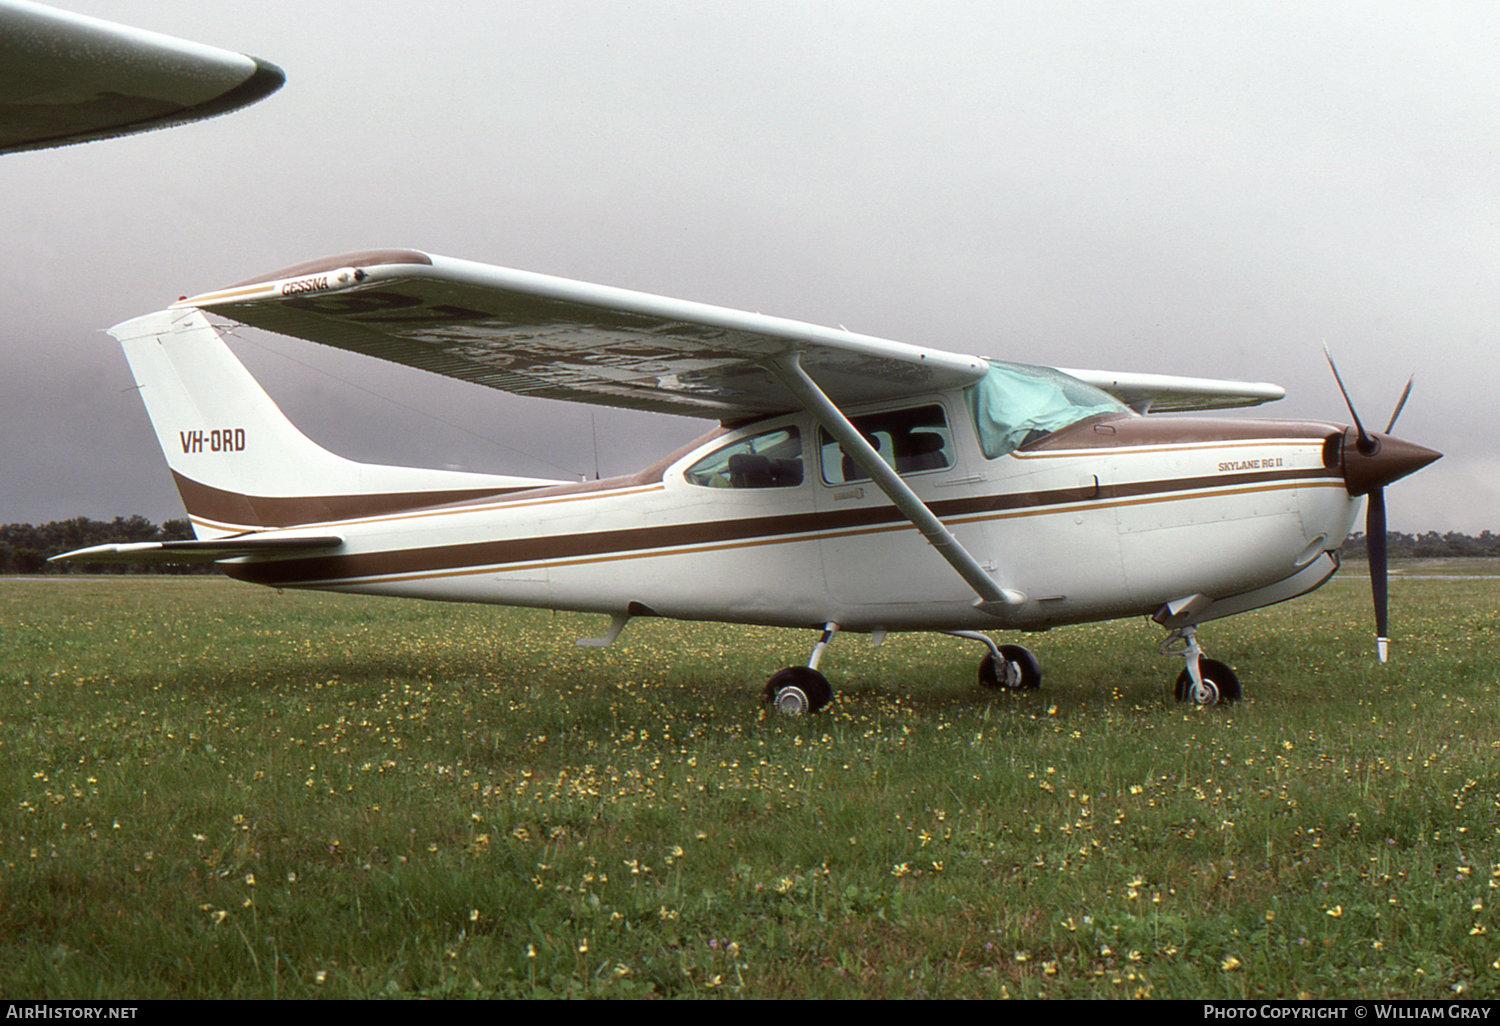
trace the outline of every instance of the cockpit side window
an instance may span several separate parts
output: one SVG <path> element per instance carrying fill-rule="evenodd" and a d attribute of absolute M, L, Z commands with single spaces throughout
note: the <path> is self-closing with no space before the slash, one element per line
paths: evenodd
<path fill-rule="evenodd" d="M 986 378 L 965 390 L 981 448 L 987 458 L 996 459 L 1056 431 L 1090 417 L 1110 413 L 1128 413 L 1128 407 L 1104 391 L 1052 369 L 1010 363 L 991 362 Z"/>
<path fill-rule="evenodd" d="M 803 480 L 802 448 L 799 430 L 793 425 L 747 437 L 721 448 L 700 459 L 684 472 L 687 482 L 698 486 L 741 489 L 750 488 L 781 488 L 799 486 Z"/>
<path fill-rule="evenodd" d="M 886 463 L 902 475 L 923 471 L 944 469 L 954 464 L 954 451 L 950 433 L 942 407 L 937 404 L 917 408 L 883 412 L 852 417 L 851 422 L 875 449 Z M 825 430 L 820 430 L 820 446 L 823 479 L 832 485 L 868 480 L 868 475 Z"/>

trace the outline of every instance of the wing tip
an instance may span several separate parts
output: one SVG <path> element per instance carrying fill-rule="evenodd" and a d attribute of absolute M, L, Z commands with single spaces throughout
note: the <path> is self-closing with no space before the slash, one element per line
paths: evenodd
<path fill-rule="evenodd" d="M 115 138 L 183 125 L 220 116 L 256 103 L 279 90 L 286 82 L 286 74 L 279 66 L 251 55 L 238 55 L 253 63 L 254 69 L 247 78 L 227 90 L 201 102 L 155 114 L 90 126 L 80 126 L 54 134 L 16 138 L 0 147 L 0 154 L 49 149 Z"/>

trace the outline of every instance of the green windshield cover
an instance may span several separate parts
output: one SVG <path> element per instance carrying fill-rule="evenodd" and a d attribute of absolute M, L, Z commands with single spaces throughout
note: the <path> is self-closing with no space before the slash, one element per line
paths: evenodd
<path fill-rule="evenodd" d="M 1129 412 L 1125 405 L 1108 394 L 1077 379 L 1049 368 L 991 361 L 987 377 L 965 390 L 983 453 L 987 458 L 995 459 L 1039 438 L 1090 417 L 1103 414 Z"/>

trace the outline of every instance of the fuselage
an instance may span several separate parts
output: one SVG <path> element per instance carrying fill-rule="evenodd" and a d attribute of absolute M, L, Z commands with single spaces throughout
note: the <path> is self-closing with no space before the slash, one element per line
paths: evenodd
<path fill-rule="evenodd" d="M 987 572 L 1024 599 L 999 613 L 976 608 L 974 592 L 806 413 L 785 414 L 714 431 L 638 475 L 294 525 L 337 533 L 346 541 L 336 552 L 305 557 L 233 560 L 219 564 L 233 578 L 269 585 L 597 612 L 803 627 L 835 622 L 844 630 L 1042 629 L 1061 624 L 1157 613 L 1166 603 L 1196 596 L 1200 620 L 1290 598 L 1326 581 L 1359 509 L 1340 468 L 1343 426 L 1329 423 L 1103 413 L 1024 441 L 1003 455 L 987 455 L 965 392 L 948 392 L 847 411 L 850 419 Z"/>

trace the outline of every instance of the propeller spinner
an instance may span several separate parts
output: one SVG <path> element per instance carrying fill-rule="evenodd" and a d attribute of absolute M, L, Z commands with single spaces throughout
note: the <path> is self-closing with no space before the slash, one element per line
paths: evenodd
<path fill-rule="evenodd" d="M 1382 664 L 1388 659 L 1388 569 L 1386 508 L 1384 486 L 1416 471 L 1440 458 L 1441 453 L 1394 437 L 1390 434 L 1411 393 L 1413 381 L 1409 378 L 1384 432 L 1370 433 L 1365 430 L 1331 355 L 1325 347 L 1325 355 L 1354 423 L 1345 433 L 1342 448 L 1342 462 L 1346 488 L 1351 496 L 1369 495 L 1366 512 L 1366 537 L 1376 628 L 1377 655 Z"/>

